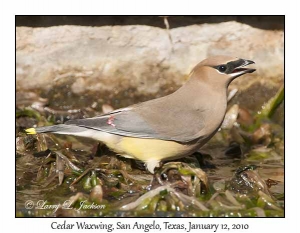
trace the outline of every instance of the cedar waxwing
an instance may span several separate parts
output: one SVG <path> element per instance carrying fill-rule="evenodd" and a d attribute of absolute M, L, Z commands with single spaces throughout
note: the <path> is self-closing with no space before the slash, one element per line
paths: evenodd
<path fill-rule="evenodd" d="M 58 125 L 26 129 L 27 134 L 46 133 L 51 133 L 73 135 L 91 138 L 105 143 L 109 148 L 122 156 L 139 160 L 145 162 L 148 170 L 153 174 L 155 166 L 158 166 L 160 161 L 170 160 L 190 155 L 195 152 L 209 140 L 217 131 L 222 123 L 225 115 L 227 104 L 227 88 L 231 81 L 240 76 L 247 73 L 251 73 L 256 70 L 244 67 L 255 62 L 226 56 L 216 56 L 204 60 L 197 65 L 195 67 L 190 74 L 189 80 L 183 86 L 173 93 L 169 95 L 113 111 L 96 117 L 83 119 L 71 120 Z"/>

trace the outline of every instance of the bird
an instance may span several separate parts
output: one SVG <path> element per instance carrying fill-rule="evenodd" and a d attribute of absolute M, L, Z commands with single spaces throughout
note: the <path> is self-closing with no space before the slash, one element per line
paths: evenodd
<path fill-rule="evenodd" d="M 227 88 L 234 79 L 242 75 L 254 72 L 255 69 L 245 67 L 256 62 L 253 61 L 229 56 L 214 56 L 206 59 L 197 64 L 192 70 L 186 83 L 177 90 L 171 94 L 127 107 L 118 109 L 102 115 L 90 118 L 76 119 L 67 121 L 63 124 L 34 128 L 30 128 L 25 130 L 27 134 L 48 133 L 63 134 L 90 138 L 103 143 L 114 152 L 124 157 L 142 161 L 149 172 L 154 173 L 155 167 L 159 167 L 162 161 L 169 161 L 188 156 L 199 150 L 203 145 L 209 141 L 218 130 L 222 123 L 226 112 L 227 104 Z"/>

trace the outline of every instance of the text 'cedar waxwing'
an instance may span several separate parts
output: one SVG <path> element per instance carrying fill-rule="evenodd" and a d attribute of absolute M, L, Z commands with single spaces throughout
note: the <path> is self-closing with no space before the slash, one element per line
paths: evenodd
<path fill-rule="evenodd" d="M 231 81 L 240 76 L 247 73 L 251 73 L 256 70 L 244 67 L 255 62 L 226 56 L 217 56 L 206 59 L 201 62 L 192 70 L 189 80 L 180 88 L 175 92 L 169 95 L 113 111 L 103 115 L 91 118 L 72 120 L 66 122 L 58 125 L 26 129 L 27 134 L 46 133 L 65 134 L 85 137 L 94 139 L 103 142 L 112 150 L 124 157 L 140 160 L 146 163 L 148 170 L 152 173 L 160 161 L 170 160 L 190 155 L 195 152 L 209 140 L 218 130 L 224 118 L 227 105 L 227 88 Z"/>

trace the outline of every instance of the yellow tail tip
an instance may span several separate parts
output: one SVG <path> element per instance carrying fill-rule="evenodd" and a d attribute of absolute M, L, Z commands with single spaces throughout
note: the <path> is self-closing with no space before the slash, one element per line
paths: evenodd
<path fill-rule="evenodd" d="M 36 130 L 33 128 L 29 128 L 25 130 L 27 134 L 36 134 Z"/>

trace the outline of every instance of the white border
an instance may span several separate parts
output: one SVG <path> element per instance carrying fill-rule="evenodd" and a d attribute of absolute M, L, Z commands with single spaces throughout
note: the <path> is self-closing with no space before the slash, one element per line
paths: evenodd
<path fill-rule="evenodd" d="M 0 117 L 1 131 L 1 176 L 2 180 L 1 199 L 1 228 L 8 231 L 17 230 L 24 232 L 53 232 L 50 226 L 53 221 L 63 222 L 63 219 L 15 219 L 15 185 L 15 175 L 14 170 L 15 156 L 14 126 L 15 128 L 14 104 L 15 80 L 15 39 L 14 34 L 15 28 L 15 14 L 88 14 L 158 14 L 163 15 L 184 14 L 215 14 L 286 14 L 286 98 L 285 102 L 286 110 L 286 218 L 260 219 L 192 219 L 193 222 L 202 223 L 246 223 L 250 224 L 250 229 L 242 232 L 283 232 L 287 230 L 293 232 L 300 227 L 297 224 L 299 208 L 299 181 L 297 180 L 300 162 L 299 147 L 299 137 L 294 133 L 299 132 L 299 94 L 299 82 L 300 78 L 299 71 L 299 45 L 300 41 L 299 34 L 299 3 L 295 1 L 266 1 L 258 0 L 244 1 L 242 5 L 240 0 L 230 1 L 207 1 L 203 0 L 191 1 L 159 1 L 155 0 L 149 1 L 136 0 L 118 1 L 113 0 L 101 1 L 93 1 L 89 0 L 83 1 L 74 0 L 62 1 L 55 0 L 47 1 L 38 0 L 24 1 L 6 1 L 1 3 L 1 60 L 0 64 L 1 70 L 1 106 L 3 110 Z M 82 221 L 92 223 L 101 222 L 114 223 L 118 221 L 127 222 L 152 222 L 153 219 L 124 219 L 106 219 L 83 219 Z M 161 222 L 166 221 L 176 223 L 185 222 L 191 220 L 182 218 L 156 219 Z M 68 222 L 76 222 L 80 219 L 67 219 Z"/>

